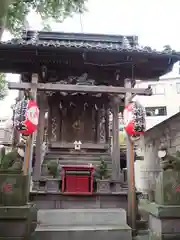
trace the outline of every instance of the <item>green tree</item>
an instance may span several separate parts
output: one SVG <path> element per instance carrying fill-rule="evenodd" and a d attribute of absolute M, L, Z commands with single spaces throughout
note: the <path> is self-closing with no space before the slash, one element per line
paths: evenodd
<path fill-rule="evenodd" d="M 7 94 L 7 84 L 5 79 L 5 75 L 2 73 L 0 73 L 0 100 L 4 99 L 4 98 Z"/>
<path fill-rule="evenodd" d="M 84 5 L 87 0 L 0 0 L 0 39 L 2 36 L 2 34 L 5 29 L 9 30 L 10 32 L 14 34 L 19 32 L 23 28 L 26 17 L 29 12 L 33 10 L 37 12 L 41 17 L 43 21 L 47 21 L 45 20 L 50 19 L 57 21 L 63 21 L 66 17 L 71 16 L 72 13 L 81 12 L 85 11 L 85 7 Z"/>
<path fill-rule="evenodd" d="M 2 37 L 2 35 L 5 29 L 9 30 L 13 35 L 17 35 L 23 29 L 26 18 L 29 12 L 33 10 L 37 12 L 41 17 L 43 21 L 44 30 L 49 30 L 49 26 L 45 24 L 48 19 L 51 19 L 57 21 L 62 21 L 73 13 L 79 12 L 80 13 L 85 10 L 84 3 L 85 5 L 86 0 L 0 0 L 0 40 Z M 2 100 L 6 95 L 7 91 L 5 78 L 4 74 L 0 73 L 0 99 Z"/>

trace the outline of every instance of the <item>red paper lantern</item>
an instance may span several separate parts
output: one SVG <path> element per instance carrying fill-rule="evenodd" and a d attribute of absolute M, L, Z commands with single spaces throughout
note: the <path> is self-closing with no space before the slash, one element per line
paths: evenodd
<path fill-rule="evenodd" d="M 30 135 L 34 132 L 36 131 L 38 123 L 39 117 L 39 109 L 36 102 L 33 100 L 22 100 L 16 104 L 14 120 L 14 125 L 18 131 L 22 134 L 26 135 Z"/>
<path fill-rule="evenodd" d="M 132 102 L 125 107 L 124 112 L 124 127 L 127 134 L 132 135 L 139 135 L 144 134 L 146 128 L 146 124 L 145 120 L 146 114 L 145 109 L 140 103 L 136 102 Z"/>

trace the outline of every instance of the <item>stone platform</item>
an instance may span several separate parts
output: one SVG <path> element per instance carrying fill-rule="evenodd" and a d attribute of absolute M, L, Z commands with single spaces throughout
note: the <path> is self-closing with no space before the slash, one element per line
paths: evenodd
<path fill-rule="evenodd" d="M 96 209 L 103 208 L 101 209 L 112 208 L 121 208 L 127 210 L 127 189 L 123 189 L 125 190 L 118 193 L 94 193 L 91 195 L 76 195 L 59 193 L 51 192 L 53 193 L 40 191 L 36 192 L 31 192 L 30 196 L 30 200 L 35 203 L 38 209 L 70 209 L 77 208 L 90 209 L 88 208 Z M 141 193 L 137 193 L 137 198 L 138 196 Z"/>
<path fill-rule="evenodd" d="M 141 208 L 149 214 L 149 230 L 150 240 L 179 240 L 180 238 L 180 206 L 174 205 L 162 205 L 154 203 L 149 203 L 147 201 L 145 205 L 145 202 Z"/>
<path fill-rule="evenodd" d="M 113 209 L 70 209 L 48 210 L 40 210 L 38 214 L 38 222 L 39 224 L 36 230 L 36 238 L 40 240 L 50 240 L 48 239 L 55 240 L 61 239 L 72 240 L 76 240 L 92 239 L 97 240 L 101 238 L 109 240 L 109 239 L 116 240 L 132 240 L 131 228 L 127 225 L 126 220 L 126 211 L 122 209 L 117 209 L 111 208 Z"/>
<path fill-rule="evenodd" d="M 28 204 L 24 206 L 0 206 L 0 240 L 20 240 L 27 239 L 27 240 L 31 239 L 32 235 L 33 235 L 37 225 L 37 210 L 34 204 Z"/>

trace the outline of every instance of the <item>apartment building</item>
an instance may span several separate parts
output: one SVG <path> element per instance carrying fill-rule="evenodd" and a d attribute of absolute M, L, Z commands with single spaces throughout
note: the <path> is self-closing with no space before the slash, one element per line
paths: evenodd
<path fill-rule="evenodd" d="M 180 111 L 180 65 L 178 62 L 174 68 L 172 72 L 168 74 L 161 77 L 159 81 L 151 81 L 145 82 L 141 81 L 137 81 L 136 86 L 138 88 L 144 88 L 149 86 L 147 85 L 151 85 L 153 91 L 153 95 L 151 96 L 136 96 L 135 99 L 137 100 L 146 108 L 147 116 L 146 121 L 147 119 L 147 129 L 148 129 L 170 117 Z"/>
<path fill-rule="evenodd" d="M 8 143 L 12 141 L 12 129 L 10 128 L 8 128 L 9 122 L 10 121 L 9 116 L 0 116 L 0 143 L 3 142 L 4 142 Z"/>

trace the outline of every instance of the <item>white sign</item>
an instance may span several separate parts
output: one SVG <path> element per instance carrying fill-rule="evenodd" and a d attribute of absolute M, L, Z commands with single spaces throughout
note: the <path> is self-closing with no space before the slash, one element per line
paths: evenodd
<path fill-rule="evenodd" d="M 33 106 L 29 108 L 27 112 L 27 117 L 29 120 L 30 121 L 35 125 L 38 125 L 39 114 L 39 110 L 37 106 Z"/>
<path fill-rule="evenodd" d="M 74 145 L 75 150 L 80 150 L 81 149 L 81 145 L 83 143 L 80 141 L 76 141 L 75 140 Z"/>
<path fill-rule="evenodd" d="M 126 110 L 128 109 L 125 109 L 123 114 L 124 120 L 124 127 L 127 127 L 130 122 L 130 120 L 131 122 L 133 118 L 132 113 L 133 112 Z"/>

